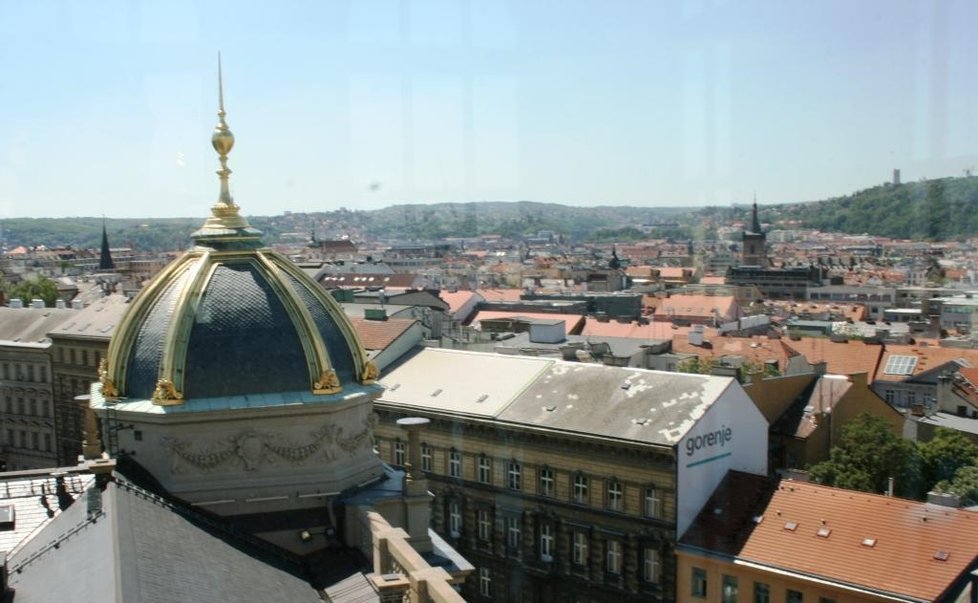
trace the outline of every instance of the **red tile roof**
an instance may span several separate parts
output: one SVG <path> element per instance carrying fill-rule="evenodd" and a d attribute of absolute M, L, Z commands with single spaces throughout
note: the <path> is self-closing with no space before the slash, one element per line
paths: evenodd
<path fill-rule="evenodd" d="M 825 362 L 828 373 L 845 375 L 859 373 L 875 374 L 883 349 L 881 345 L 872 345 L 856 340 L 844 342 L 835 342 L 825 338 L 803 337 L 798 340 L 791 339 L 783 340 L 784 344 L 805 356 L 809 363 Z"/>
<path fill-rule="evenodd" d="M 875 376 L 876 380 L 889 381 L 903 381 L 907 379 L 959 359 L 964 361 L 964 366 L 978 367 L 978 350 L 965 348 L 948 348 L 931 345 L 887 345 Z M 891 356 L 913 356 L 917 358 L 912 375 L 886 373 L 887 364 Z"/>
<path fill-rule="evenodd" d="M 589 318 L 580 334 L 587 336 L 600 337 L 614 337 L 647 340 L 667 340 L 679 335 L 686 337 L 690 327 L 678 327 L 666 322 L 654 322 L 649 324 L 641 325 L 635 322 L 623 323 L 615 321 L 602 322 L 595 319 Z"/>
<path fill-rule="evenodd" d="M 383 321 L 366 319 L 358 317 L 351 317 L 350 319 L 364 346 L 368 351 L 381 350 L 386 348 L 410 328 L 417 321 L 413 319 L 391 318 Z"/>
<path fill-rule="evenodd" d="M 691 547 L 733 556 L 740 560 L 767 566 L 774 571 L 787 571 L 868 590 L 924 600 L 935 600 L 965 572 L 978 556 L 978 513 L 896 498 L 786 480 L 772 487 L 762 477 L 731 471 L 679 542 L 681 551 Z M 817 535 L 824 526 L 827 536 Z"/>

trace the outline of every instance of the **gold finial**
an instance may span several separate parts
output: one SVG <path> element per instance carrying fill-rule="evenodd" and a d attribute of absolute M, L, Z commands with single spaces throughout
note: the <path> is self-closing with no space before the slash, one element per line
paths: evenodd
<path fill-rule="evenodd" d="M 222 67 L 220 53 L 218 53 L 218 77 L 219 99 L 218 121 L 211 138 L 212 145 L 219 156 L 221 168 L 216 172 L 220 180 L 220 192 L 218 200 L 211 208 L 211 214 L 202 228 L 192 235 L 198 243 L 214 246 L 245 245 L 260 245 L 260 232 L 250 226 L 247 220 L 240 215 L 239 208 L 234 202 L 229 189 L 229 177 L 232 172 L 227 166 L 228 155 L 234 146 L 235 139 L 225 120 L 226 114 L 224 104 Z"/>
<path fill-rule="evenodd" d="M 220 52 L 218 58 L 219 100 L 219 109 L 217 113 L 219 121 L 212 136 L 212 145 L 219 155 L 221 169 L 217 171 L 221 184 L 221 189 L 218 203 L 227 207 L 233 207 L 234 203 L 230 193 L 228 181 L 231 171 L 227 166 L 228 155 L 234 145 L 234 137 L 225 120 L 226 113 L 224 107 L 222 70 Z"/>

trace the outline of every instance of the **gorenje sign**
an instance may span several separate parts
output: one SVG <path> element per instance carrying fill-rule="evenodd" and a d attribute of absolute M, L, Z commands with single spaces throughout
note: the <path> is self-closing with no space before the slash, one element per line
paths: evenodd
<path fill-rule="evenodd" d="M 698 451 L 703 450 L 715 452 L 726 447 L 726 444 L 732 440 L 733 428 L 726 426 L 721 426 L 719 429 L 705 434 L 690 436 L 686 439 L 685 446 L 687 458 L 691 456 Z M 712 455 L 707 458 L 687 464 L 687 467 L 690 467 L 728 456 L 732 453 L 729 451 Z"/>

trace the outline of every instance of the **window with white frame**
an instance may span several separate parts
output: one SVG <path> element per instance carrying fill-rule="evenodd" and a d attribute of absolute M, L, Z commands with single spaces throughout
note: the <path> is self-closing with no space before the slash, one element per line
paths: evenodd
<path fill-rule="evenodd" d="M 483 567 L 479 569 L 479 591 L 481 596 L 486 597 L 492 597 L 491 580 L 491 574 L 488 568 Z"/>
<path fill-rule="evenodd" d="M 609 510 L 618 511 L 623 511 L 623 487 L 622 483 L 614 479 L 613 479 L 608 482 L 607 491 L 607 504 Z"/>
<path fill-rule="evenodd" d="M 491 520 L 490 511 L 486 510 L 478 510 L 478 537 L 480 541 L 487 542 L 491 540 L 492 525 Z"/>
<path fill-rule="evenodd" d="M 644 506 L 643 513 L 645 517 L 656 518 L 660 517 L 661 511 L 661 498 L 658 489 L 654 486 L 649 486 L 645 488 L 644 499 Z"/>
<path fill-rule="evenodd" d="M 621 573 L 622 565 L 622 543 L 617 540 L 608 540 L 606 543 L 606 568 L 608 573 L 617 575 Z"/>
<path fill-rule="evenodd" d="M 517 516 L 509 516 L 506 521 L 507 535 L 507 547 L 513 552 L 518 552 L 521 545 L 521 519 Z"/>
<path fill-rule="evenodd" d="M 574 476 L 573 493 L 573 500 L 575 503 L 586 504 L 588 501 L 588 478 L 583 474 L 579 473 Z"/>
<path fill-rule="evenodd" d="M 462 478 L 462 453 L 454 449 L 449 452 L 449 462 L 448 466 L 449 472 L 449 476 L 453 478 Z"/>
<path fill-rule="evenodd" d="M 554 471 L 546 467 L 540 468 L 539 481 L 539 495 L 551 497 L 554 496 L 555 488 L 555 482 Z"/>
<path fill-rule="evenodd" d="M 397 440 L 394 442 L 393 453 L 393 461 L 394 465 L 399 466 L 403 466 L 405 459 L 405 446 L 403 441 Z"/>
<path fill-rule="evenodd" d="M 521 466 L 517 461 L 513 460 L 508 463 L 507 468 L 507 485 L 510 490 L 521 490 L 522 484 Z"/>
<path fill-rule="evenodd" d="M 462 530 L 462 516 L 460 503 L 456 499 L 449 502 L 449 529 L 451 537 L 459 537 Z"/>
<path fill-rule="evenodd" d="M 643 551 L 643 574 L 642 572 L 643 581 L 649 583 L 659 583 L 660 565 L 659 551 L 655 548 L 646 546 Z"/>
<path fill-rule="evenodd" d="M 491 459 L 485 455 L 479 456 L 478 467 L 478 480 L 480 483 L 489 484 L 491 481 Z"/>
<path fill-rule="evenodd" d="M 553 528 L 551 524 L 547 523 L 539 523 L 539 537 L 540 558 L 544 561 L 552 561 L 554 542 Z"/>
<path fill-rule="evenodd" d="M 579 566 L 583 566 L 587 565 L 588 559 L 588 537 L 585 532 L 575 531 L 573 537 L 573 548 L 572 553 L 573 563 Z"/>
<path fill-rule="evenodd" d="M 421 466 L 422 471 L 428 472 L 432 472 L 432 464 L 433 452 L 431 446 L 426 444 L 422 444 L 421 449 Z"/>

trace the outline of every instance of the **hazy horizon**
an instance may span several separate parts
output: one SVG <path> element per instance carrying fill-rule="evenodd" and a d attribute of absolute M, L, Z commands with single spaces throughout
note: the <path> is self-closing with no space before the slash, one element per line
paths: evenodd
<path fill-rule="evenodd" d="M 779 204 L 836 197 L 882 183 L 899 167 L 904 182 L 957 175 L 978 165 L 978 43 L 969 25 L 978 21 L 978 2 L 913 0 L 821 3 L 744 1 L 561 3 L 472 0 L 380 0 L 243 6 L 230 2 L 197 2 L 19 3 L 0 1 L 0 47 L 9 70 L 0 99 L 0 218 L 82 216 L 137 218 L 205 216 L 217 195 L 217 158 L 209 143 L 217 106 L 216 53 L 223 51 L 227 120 L 238 141 L 229 160 L 234 197 L 246 215 L 378 208 L 404 204 L 528 200 L 574 206 L 692 207 L 741 203 Z"/>

